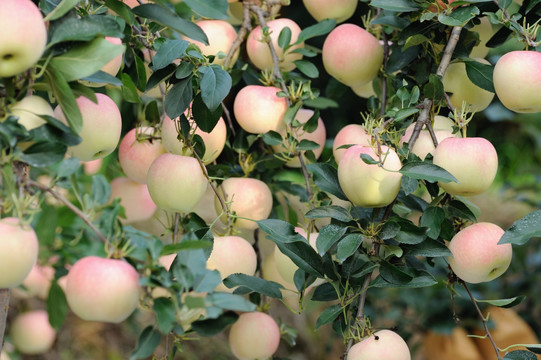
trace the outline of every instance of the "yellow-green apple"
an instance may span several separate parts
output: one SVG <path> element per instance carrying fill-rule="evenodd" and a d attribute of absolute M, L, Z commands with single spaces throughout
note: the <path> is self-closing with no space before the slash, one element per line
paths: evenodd
<path fill-rule="evenodd" d="M 348 145 L 354 145 L 371 146 L 372 141 L 371 137 L 367 132 L 364 126 L 357 124 L 349 124 L 340 129 L 336 135 L 334 139 L 333 146 L 333 155 L 336 163 L 339 163 L 343 154 L 346 150 L 346 148 L 340 148 L 341 146 Z"/>
<path fill-rule="evenodd" d="M 383 62 L 383 48 L 377 39 L 371 34 L 364 29 L 354 24 L 341 24 L 330 32 L 325 40 L 322 50 L 322 56 L 323 64 L 327 72 L 339 81 L 351 87 L 356 87 L 371 81 L 376 77 Z"/>
<path fill-rule="evenodd" d="M 82 129 L 79 135 L 82 139 L 81 143 L 68 148 L 68 155 L 79 158 L 83 162 L 105 157 L 116 149 L 121 135 L 122 121 L 121 115 L 118 107 L 113 100 L 106 95 L 100 93 L 96 93 L 97 103 L 83 96 L 77 98 L 77 104 L 82 115 Z M 60 107 L 58 105 L 54 112 L 56 117 L 61 121 L 67 124 L 67 121 Z"/>
<path fill-rule="evenodd" d="M 112 76 L 116 76 L 122 65 L 123 56 L 124 55 L 120 54 L 115 57 L 116 58 L 111 59 L 108 63 L 101 68 L 101 72 L 102 71 Z M 115 45 L 121 45 L 123 40 L 117 37 L 105 37 L 106 40 Z"/>
<path fill-rule="evenodd" d="M 30 272 L 36 262 L 38 254 L 38 239 L 34 230 L 28 225 L 21 224 L 18 218 L 12 217 L 8 217 L 0 220 L 0 289 L 16 287 L 20 285 Z"/>
<path fill-rule="evenodd" d="M 119 163 L 126 176 L 132 180 L 139 183 L 145 184 L 149 167 L 155 159 L 166 151 L 161 142 L 155 135 L 155 129 L 151 127 L 139 127 L 131 130 L 124 136 L 120 143 L 118 150 Z"/>
<path fill-rule="evenodd" d="M 375 96 L 376 94 L 374 90 L 373 83 L 374 82 L 368 82 L 363 84 L 351 86 L 352 91 L 358 96 L 362 98 L 368 98 L 371 96 Z"/>
<path fill-rule="evenodd" d="M 209 45 L 206 45 L 201 42 L 185 38 L 195 44 L 200 48 L 203 54 L 207 56 L 214 55 L 216 56 L 213 62 L 215 64 L 224 65 L 225 59 L 226 56 L 231 49 L 237 35 L 235 28 L 229 23 L 223 20 L 201 20 L 196 22 L 196 25 L 200 27 L 207 36 Z M 237 50 L 233 56 L 229 66 L 233 65 L 238 57 L 239 51 Z M 221 51 L 222 56 L 217 56 Z"/>
<path fill-rule="evenodd" d="M 238 236 L 225 236 L 221 237 L 215 236 L 213 243 L 213 248 L 207 263 L 207 268 L 211 270 L 219 270 L 222 280 L 231 274 L 238 273 L 246 274 L 251 276 L 255 274 L 257 263 L 257 256 L 251 244 L 243 238 Z M 216 287 L 216 291 L 231 292 L 235 289 L 230 289 L 221 283 Z"/>
<path fill-rule="evenodd" d="M 338 24 L 350 18 L 355 12 L 358 2 L 357 0 L 336 0 L 332 1 L 326 0 L 303 0 L 303 4 L 312 17 L 319 22 L 325 19 L 335 19 Z"/>
<path fill-rule="evenodd" d="M 261 274 L 262 278 L 266 280 L 271 281 L 278 283 L 284 287 L 284 289 L 280 289 L 282 296 L 282 301 L 287 304 L 288 307 L 298 312 L 300 308 L 299 299 L 299 294 L 294 284 L 285 281 L 278 271 L 273 250 L 273 252 L 266 256 L 261 265 Z M 273 248 L 277 246 L 269 240 L 272 244 Z"/>
<path fill-rule="evenodd" d="M 45 310 L 34 310 L 20 314 L 14 319 L 10 330 L 11 340 L 18 351 L 23 354 L 28 355 L 36 355 L 43 354 L 50 350 L 56 338 L 56 332 L 50 324 L 48 315 Z"/>
<path fill-rule="evenodd" d="M 229 337 L 229 345 L 233 354 L 239 359 L 266 359 L 272 357 L 278 348 L 280 340 L 280 331 L 279 327 L 273 318 L 267 314 L 262 312 L 250 312 L 241 314 L 230 330 Z"/>
<path fill-rule="evenodd" d="M 498 167 L 498 158 L 497 153 L 494 147 L 488 140 L 479 137 L 465 138 L 450 137 L 443 140 L 435 149 L 433 163 L 443 168 L 453 175 L 459 182 L 439 182 L 440 187 L 444 189 L 448 194 L 467 196 L 476 195 L 485 192 L 491 185 L 496 175 Z"/>
<path fill-rule="evenodd" d="M 489 52 L 489 48 L 485 46 L 488 41 L 493 36 L 494 32 L 492 25 L 486 16 L 480 19 L 480 24 L 473 26 L 469 31 L 477 32 L 479 37 L 479 43 L 475 46 L 473 48 L 470 54 L 470 58 L 485 58 Z"/>
<path fill-rule="evenodd" d="M 31 0 L 2 0 L 0 3 L 0 32 L 2 35 L 2 40 L 0 43 L 0 77 L 10 77 L 18 74 L 28 69 L 37 63 L 45 49 L 47 41 L 47 29 L 40 10 Z"/>
<path fill-rule="evenodd" d="M 354 205 L 364 207 L 382 207 L 391 204 L 398 194 L 401 184 L 401 180 L 402 174 L 398 172 L 402 167 L 400 159 L 394 150 L 386 146 L 381 146 L 381 152 L 380 156 L 370 147 L 358 145 L 354 145 L 346 150 L 341 159 L 338 165 L 338 180 L 346 196 Z M 364 153 L 376 161 L 381 161 L 381 164 L 367 164 L 360 158 Z"/>
<path fill-rule="evenodd" d="M 19 117 L 18 123 L 24 126 L 27 130 L 31 130 L 40 126 L 47 122 L 38 115 L 46 115 L 54 117 L 54 113 L 50 104 L 44 99 L 36 95 L 30 95 L 15 103 L 8 108 L 11 114 Z"/>
<path fill-rule="evenodd" d="M 505 231 L 495 224 L 485 222 L 481 222 L 469 226 L 461 230 L 452 238 L 448 246 L 452 254 L 449 258 L 449 263 L 454 273 L 460 278 L 466 282 L 471 283 L 478 283 L 491 281 L 500 276 L 506 271 L 510 264 L 512 257 L 512 244 L 498 244 Z"/>
<path fill-rule="evenodd" d="M 281 90 L 273 86 L 269 87 L 257 85 L 248 85 L 239 91 L 234 101 L 234 111 L 235 117 L 240 126 L 247 132 L 257 134 L 262 134 L 272 130 L 278 132 L 286 128 L 283 119 L 288 106 L 285 98 L 275 95 Z"/>
<path fill-rule="evenodd" d="M 203 196 L 208 186 L 208 181 L 205 175 L 206 172 L 195 158 L 181 155 L 165 153 L 156 158 L 149 168 L 147 178 L 147 187 L 154 202 L 159 208 L 174 212 L 189 212 L 194 208 Z"/>
<path fill-rule="evenodd" d="M 450 64 L 445 73 L 442 80 L 445 91 L 453 94 L 450 97 L 450 102 L 455 108 L 461 110 L 464 101 L 466 104 L 466 109 L 471 112 L 478 112 L 487 108 L 490 104 L 494 96 L 494 93 L 483 89 L 474 84 L 467 76 L 465 63 L 461 62 L 454 62 Z M 476 61 L 485 64 L 491 64 L 486 60 L 481 58 L 477 58 Z"/>
<path fill-rule="evenodd" d="M 103 162 L 103 158 L 99 158 L 99 159 L 88 161 L 83 163 L 83 167 L 85 175 L 93 175 L 98 173 L 101 169 Z"/>
<path fill-rule="evenodd" d="M 54 275 L 55 271 L 52 266 L 35 264 L 32 268 L 30 272 L 23 281 L 20 288 L 13 289 L 13 293 L 16 297 L 25 298 L 30 298 L 36 296 L 42 300 L 46 300 Z"/>
<path fill-rule="evenodd" d="M 263 181 L 252 178 L 226 178 L 218 188 L 218 191 L 226 203 L 230 202 L 230 211 L 238 217 L 234 219 L 234 225 L 239 228 L 255 230 L 258 226 L 256 221 L 267 219 L 271 212 L 273 203 L 272 194 L 269 188 Z M 216 210 L 220 215 L 223 211 L 219 200 L 216 196 L 215 201 Z M 228 222 L 225 213 L 221 218 L 224 223 Z"/>
<path fill-rule="evenodd" d="M 352 346 L 348 353 L 346 360 L 379 360 L 383 359 L 394 360 L 411 360 L 411 355 L 408 347 L 406 343 L 400 335 L 393 331 L 384 329 L 386 330 L 380 330 L 369 336 Z"/>
<path fill-rule="evenodd" d="M 494 87 L 497 95 L 503 105 L 514 112 L 523 113 L 535 113 L 541 111 L 541 71 L 538 70 L 541 63 L 541 53 L 534 51 L 512 51 L 502 56 L 497 62 L 494 69 L 493 77 Z"/>
<path fill-rule="evenodd" d="M 143 221 L 151 218 L 155 212 L 157 208 L 150 195 L 147 185 L 136 182 L 126 177 L 119 177 L 114 179 L 110 182 L 111 190 L 110 201 L 116 198 L 120 198 L 120 204 L 124 209 L 125 219 L 122 219 L 124 223 L 128 224 L 134 222 Z"/>
<path fill-rule="evenodd" d="M 270 38 L 279 60 L 279 68 L 283 71 L 290 71 L 296 68 L 294 61 L 302 59 L 303 55 L 292 51 L 304 47 L 303 42 L 292 46 L 284 53 L 283 49 L 278 46 L 278 38 L 282 30 L 287 27 L 291 32 L 291 43 L 295 43 L 298 39 L 301 29 L 293 20 L 286 18 L 280 18 L 266 22 L 270 33 Z M 250 32 L 246 41 L 246 48 L 249 59 L 259 69 L 264 70 L 273 68 L 273 62 L 270 50 L 268 44 L 264 40 L 261 26 L 259 25 Z"/>
<path fill-rule="evenodd" d="M 197 126 L 193 120 L 189 120 L 192 129 L 190 134 L 199 135 L 202 139 L 205 145 L 205 152 L 201 160 L 206 164 L 212 163 L 221 153 L 225 147 L 227 132 L 225 121 L 220 117 L 213 130 L 209 133 L 203 131 Z M 172 121 L 169 117 L 165 116 L 162 123 L 162 144 L 166 151 L 173 154 L 182 155 L 191 155 L 191 151 L 178 137 L 179 135 L 178 130 L 180 126 L 178 121 Z"/>
<path fill-rule="evenodd" d="M 422 159 L 424 159 L 429 153 L 433 155 L 435 148 L 431 135 L 427 129 L 422 129 L 413 147 L 413 148 L 408 149 Z M 447 117 L 439 115 L 436 115 L 432 126 L 438 143 L 449 137 L 457 137 L 453 133 L 453 129 L 454 121 Z M 406 130 L 399 143 L 401 145 L 409 142 L 416 123 L 412 123 Z"/>
<path fill-rule="evenodd" d="M 323 120 L 319 116 L 316 129 L 311 132 L 305 131 L 302 127 L 314 114 L 314 110 L 304 109 L 299 109 L 296 115 L 295 119 L 301 125 L 292 129 L 292 136 L 299 141 L 306 140 L 317 143 L 319 147 L 313 150 L 312 150 L 316 159 L 320 157 L 323 151 L 326 139 L 326 129 Z M 301 164 L 298 156 L 294 156 L 292 159 L 286 162 L 286 166 L 291 167 L 300 168 Z M 273 146 L 274 151 L 278 153 L 281 152 L 288 152 L 289 145 L 288 144 Z M 281 130 L 281 134 L 283 138 L 287 136 L 285 130 Z M 306 151 L 302 151 L 303 155 Z"/>
<path fill-rule="evenodd" d="M 140 290 L 138 272 L 124 260 L 102 258 L 94 256 L 88 256 L 80 259 L 70 268 L 67 276 L 66 293 L 67 302 L 70 308 L 76 315 L 84 320 L 117 323 L 124 321 L 137 308 Z"/>

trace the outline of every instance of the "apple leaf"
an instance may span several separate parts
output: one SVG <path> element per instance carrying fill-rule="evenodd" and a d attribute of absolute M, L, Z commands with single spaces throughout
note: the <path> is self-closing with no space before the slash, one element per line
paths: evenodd
<path fill-rule="evenodd" d="M 290 28 L 286 26 L 280 32 L 278 39 L 278 43 L 279 47 L 285 50 L 289 45 L 291 41 L 291 30 Z"/>
<path fill-rule="evenodd" d="M 25 152 L 20 155 L 21 160 L 27 163 L 32 166 L 40 168 L 52 165 L 60 162 L 65 156 L 67 148 L 64 144 L 59 143 L 43 142 L 36 142 L 31 146 L 23 151 Z"/>
<path fill-rule="evenodd" d="M 320 231 L 316 241 L 316 247 L 320 255 L 324 255 L 334 244 L 340 240 L 347 230 L 347 228 L 345 227 L 333 224 L 330 224 L 323 227 Z"/>
<path fill-rule="evenodd" d="M 49 84 L 51 87 L 53 94 L 58 101 L 64 115 L 65 116 L 70 127 L 78 135 L 82 129 L 82 116 L 73 93 L 68 83 L 62 73 L 56 68 L 54 64 L 50 64 L 48 67 L 47 76 Z"/>
<path fill-rule="evenodd" d="M 113 76 L 100 70 L 100 71 L 97 72 L 89 76 L 83 77 L 82 80 L 93 83 L 100 84 L 110 84 L 118 87 L 122 86 L 122 81 L 116 77 Z"/>
<path fill-rule="evenodd" d="M 427 236 L 433 239 L 437 239 L 440 233 L 442 224 L 445 219 L 445 212 L 442 208 L 438 207 L 431 206 L 426 208 L 421 217 L 420 222 L 420 226 L 427 228 L 426 232 Z"/>
<path fill-rule="evenodd" d="M 304 216 L 311 219 L 324 218 L 329 217 L 345 223 L 349 222 L 354 220 L 350 213 L 347 210 L 340 206 L 332 205 L 327 206 L 323 206 L 315 208 L 309 211 Z"/>
<path fill-rule="evenodd" d="M 449 13 L 443 12 L 438 15 L 438 21 L 443 24 L 449 26 L 463 26 L 476 16 L 480 14 L 480 10 L 474 6 L 469 6 L 465 7 L 460 7 L 456 9 Z"/>
<path fill-rule="evenodd" d="M 202 17 L 213 19 L 224 20 L 228 20 L 229 16 L 227 15 L 228 5 L 227 0 L 184 0 L 184 3 L 190 7 L 193 11 Z"/>
<path fill-rule="evenodd" d="M 73 8 L 81 1 L 79 0 L 62 0 L 51 12 L 47 14 L 48 15 L 44 18 L 44 22 L 52 21 L 60 18 L 70 11 Z"/>
<path fill-rule="evenodd" d="M 493 82 L 493 76 L 494 66 L 489 64 L 484 64 L 471 59 L 465 61 L 466 70 L 468 78 L 476 85 L 481 88 L 487 91 L 495 93 Z"/>
<path fill-rule="evenodd" d="M 49 317 L 49 321 L 52 327 L 57 330 L 61 328 L 66 318 L 68 311 L 68 307 L 66 299 L 64 292 L 60 286 L 57 281 L 53 281 L 49 290 L 47 301 L 47 310 Z"/>
<path fill-rule="evenodd" d="M 337 253 L 336 255 L 340 263 L 344 262 L 346 259 L 355 253 L 361 244 L 364 238 L 361 234 L 357 233 L 353 234 L 349 234 L 344 237 L 340 241 L 337 246 Z"/>
<path fill-rule="evenodd" d="M 322 190 L 336 196 L 337 197 L 342 200 L 348 200 L 346 196 L 343 192 L 339 184 L 337 173 L 337 170 L 331 165 L 327 163 L 315 163 L 307 165 L 308 170 L 313 173 L 314 179 L 315 184 Z"/>
<path fill-rule="evenodd" d="M 396 284 L 398 283 L 390 283 L 384 279 L 380 276 L 373 280 L 370 285 L 377 288 L 414 288 L 429 287 L 434 285 L 438 283 L 434 278 L 434 277 L 427 272 L 423 271 L 415 275 L 412 280 L 406 283 Z"/>
<path fill-rule="evenodd" d="M 408 255 L 430 257 L 446 257 L 451 256 L 451 253 L 447 246 L 439 241 L 429 238 L 416 245 L 404 245 L 402 249 L 406 250 Z"/>
<path fill-rule="evenodd" d="M 193 92 L 192 86 L 191 77 L 176 82 L 167 94 L 164 105 L 166 114 L 172 119 L 174 119 L 181 115 L 187 109 L 189 105 L 192 100 Z"/>
<path fill-rule="evenodd" d="M 136 348 L 130 357 L 130 360 L 143 359 L 148 357 L 152 355 L 157 346 L 161 343 L 162 337 L 160 333 L 155 329 L 151 326 L 147 326 L 141 333 L 138 339 Z"/>
<path fill-rule="evenodd" d="M 148 91 L 153 88 L 166 79 L 172 76 L 172 75 L 177 69 L 177 67 L 173 64 L 169 64 L 164 68 L 156 71 L 151 74 L 146 85 L 145 90 L 146 91 Z"/>
<path fill-rule="evenodd" d="M 340 305 L 334 304 L 336 305 L 332 305 L 324 310 L 321 314 L 316 321 L 315 327 L 314 330 L 317 331 L 319 327 L 334 321 L 343 311 L 342 307 Z"/>
<path fill-rule="evenodd" d="M 129 74 L 123 73 L 121 73 L 120 76 L 121 76 L 122 86 L 122 93 L 123 97 L 126 102 L 135 103 L 141 103 L 141 99 L 139 97 L 136 86 Z"/>
<path fill-rule="evenodd" d="M 211 306 L 215 306 L 219 308 L 236 311 L 251 312 L 256 310 L 256 305 L 240 295 L 220 292 L 217 292 L 206 295 L 206 300 Z"/>
<path fill-rule="evenodd" d="M 541 344 L 529 344 L 525 347 L 532 352 L 536 353 L 537 354 L 541 354 Z"/>
<path fill-rule="evenodd" d="M 152 59 L 151 69 L 155 71 L 165 68 L 167 66 L 175 60 L 183 56 L 185 52 L 189 45 L 189 42 L 185 40 L 169 39 L 164 42 L 160 48 L 156 53 Z"/>
<path fill-rule="evenodd" d="M 230 275 L 223 280 L 224 285 L 230 288 L 237 286 L 242 286 L 256 292 L 270 297 L 275 298 L 281 299 L 282 295 L 280 289 L 284 288 L 282 285 L 273 281 L 269 281 L 259 277 L 238 273 Z"/>
<path fill-rule="evenodd" d="M 295 227 L 289 223 L 285 221 L 276 219 L 263 219 L 265 220 L 256 221 L 260 229 L 265 232 L 270 239 L 275 242 L 287 243 L 294 242 L 306 242 L 303 236 L 295 232 Z"/>
<path fill-rule="evenodd" d="M 198 69 L 198 71 L 202 76 L 200 87 L 201 91 L 202 99 L 210 111 L 215 111 L 224 99 L 230 92 L 232 84 L 232 79 L 228 72 L 224 70 L 218 65 L 211 65 L 209 66 L 203 66 Z"/>
<path fill-rule="evenodd" d="M 504 244 L 509 243 L 517 245 L 522 245 L 526 243 L 530 238 L 537 237 L 541 237 L 541 210 L 537 210 L 528 214 L 522 218 L 514 222 L 510 228 L 506 231 L 498 243 L 499 244 Z"/>
<path fill-rule="evenodd" d="M 297 40 L 294 44 L 299 44 L 311 38 L 328 34 L 336 25 L 336 21 L 333 19 L 324 19 L 318 23 L 307 27 L 303 29 L 299 35 Z"/>
<path fill-rule="evenodd" d="M 192 104 L 192 114 L 195 122 L 200 129 L 204 132 L 210 133 L 214 129 L 220 118 L 222 116 L 223 108 L 219 105 L 213 112 L 207 107 L 202 98 L 201 92 L 194 97 Z"/>
<path fill-rule="evenodd" d="M 307 273 L 319 277 L 323 277 L 324 271 L 323 263 L 321 258 L 313 248 L 305 241 L 301 241 L 286 243 L 273 240 L 283 254 L 289 257 L 298 267 Z"/>
<path fill-rule="evenodd" d="M 533 353 L 528 351 L 522 350 L 516 350 L 518 351 L 514 351 L 507 353 L 503 359 L 504 360 L 536 360 L 537 356 Z"/>
<path fill-rule="evenodd" d="M 409 0 L 373 0 L 370 2 L 370 6 L 387 10 L 394 12 L 410 12 L 414 11 L 419 10 L 419 6 L 413 1 Z"/>
<path fill-rule="evenodd" d="M 229 311 L 224 313 L 218 317 L 214 319 L 208 319 L 197 321 L 195 321 L 192 325 L 193 330 L 197 332 L 199 335 L 206 336 L 213 336 L 221 332 L 228 326 L 236 322 L 239 316 L 235 312 Z"/>
<path fill-rule="evenodd" d="M 120 38 L 124 36 L 117 22 L 112 18 L 101 16 L 86 16 L 88 17 L 74 18 L 70 17 L 70 18 L 59 20 L 60 24 L 54 27 L 48 44 L 46 45 L 49 47 L 56 44 L 69 41 L 89 41 L 98 36 L 107 36 L 118 37 Z"/>
<path fill-rule="evenodd" d="M 392 264 L 385 260 L 380 262 L 380 275 L 384 280 L 390 284 L 397 285 L 404 285 L 409 283 L 413 278 L 413 276 L 400 269 L 400 268 Z"/>
<path fill-rule="evenodd" d="M 486 300 L 477 300 L 476 298 L 476 302 L 481 303 L 487 303 L 494 306 L 506 308 L 511 308 L 518 305 L 526 299 L 526 296 L 518 296 L 516 297 L 504 299 Z"/>
<path fill-rule="evenodd" d="M 166 335 L 174 328 L 176 320 L 175 311 L 175 305 L 171 299 L 163 297 L 158 298 L 154 299 L 153 309 L 156 314 L 157 325 L 159 329 L 162 334 Z"/>
<path fill-rule="evenodd" d="M 408 163 L 401 168 L 399 172 L 408 177 L 419 180 L 425 180 L 431 182 L 441 181 L 446 183 L 451 182 L 459 182 L 456 178 L 446 170 L 436 165 L 424 162 L 419 162 L 416 161 Z"/>
<path fill-rule="evenodd" d="M 305 75 L 310 78 L 318 78 L 319 76 L 319 72 L 317 68 L 314 64 L 307 60 L 295 60 L 294 63 L 297 67 L 297 69 Z"/>

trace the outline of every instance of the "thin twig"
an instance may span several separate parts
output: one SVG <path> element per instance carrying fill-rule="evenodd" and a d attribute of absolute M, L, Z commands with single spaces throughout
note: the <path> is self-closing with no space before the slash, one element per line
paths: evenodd
<path fill-rule="evenodd" d="M 9 306 L 10 296 L 11 292 L 10 289 L 0 289 L 0 353 L 3 347 L 4 341 L 4 335 L 6 327 L 7 317 L 9 310 Z"/>
<path fill-rule="evenodd" d="M 363 285 L 360 291 L 360 296 L 358 305 L 358 309 L 356 315 L 356 319 L 362 320 L 364 316 L 364 308 L 366 299 L 366 295 L 371 279 L 373 272 L 367 274 L 364 281 Z M 354 342 L 354 338 L 350 338 L 348 342 L 346 349 L 341 359 L 346 359 L 349 352 Z"/>
<path fill-rule="evenodd" d="M 223 102 L 222 101 L 222 105 L 223 113 L 225 117 L 227 123 L 232 135 L 235 137 L 236 136 L 236 132 L 234 128 L 231 116 L 229 111 Z"/>
<path fill-rule="evenodd" d="M 244 40 L 246 35 L 252 28 L 251 23 L 250 10 L 248 5 L 248 1 L 243 3 L 243 20 L 240 28 L 237 34 L 237 36 L 225 58 L 224 63 L 224 69 L 229 70 L 234 65 L 230 63 L 235 54 L 239 51 L 240 46 Z"/>

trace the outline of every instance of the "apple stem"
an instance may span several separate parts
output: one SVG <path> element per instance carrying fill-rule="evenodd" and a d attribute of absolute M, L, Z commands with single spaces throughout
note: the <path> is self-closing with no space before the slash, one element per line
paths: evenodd
<path fill-rule="evenodd" d="M 1 353 L 4 343 L 4 336 L 9 308 L 10 295 L 11 295 L 10 289 L 0 289 L 0 351 Z"/>

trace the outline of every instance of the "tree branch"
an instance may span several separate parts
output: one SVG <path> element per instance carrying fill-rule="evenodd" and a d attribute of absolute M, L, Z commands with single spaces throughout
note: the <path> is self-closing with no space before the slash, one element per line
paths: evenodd
<path fill-rule="evenodd" d="M 230 64 L 232 59 L 239 49 L 245 37 L 248 32 L 252 28 L 251 23 L 250 10 L 249 6 L 249 2 L 243 2 L 243 20 L 240 28 L 237 34 L 237 36 L 232 45 L 224 61 L 224 68 L 227 70 L 231 69 L 233 64 Z"/>
<path fill-rule="evenodd" d="M 9 310 L 9 306 L 10 296 L 11 292 L 10 289 L 0 289 L 0 353 L 3 347 L 4 341 L 4 335 L 6 327 L 7 317 Z"/>

